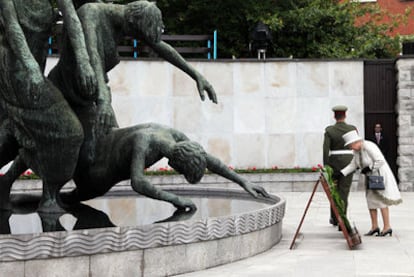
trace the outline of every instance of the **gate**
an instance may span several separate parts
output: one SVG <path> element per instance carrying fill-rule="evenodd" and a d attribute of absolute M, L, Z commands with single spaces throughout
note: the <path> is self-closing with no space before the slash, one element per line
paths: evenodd
<path fill-rule="evenodd" d="M 394 60 L 373 60 L 364 62 L 364 101 L 365 123 L 365 135 L 366 139 L 372 138 L 374 133 L 374 127 L 376 123 L 380 123 L 382 127 L 384 136 L 388 141 L 389 149 L 385 158 L 389 164 L 395 176 L 397 177 L 397 166 L 396 162 L 397 156 L 397 133 L 396 110 L 395 111 L 397 97 L 396 86 L 396 73 Z"/>

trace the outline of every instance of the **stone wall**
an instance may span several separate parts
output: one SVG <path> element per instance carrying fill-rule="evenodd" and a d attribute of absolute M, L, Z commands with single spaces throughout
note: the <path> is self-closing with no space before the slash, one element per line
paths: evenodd
<path fill-rule="evenodd" d="M 397 77 L 398 83 L 397 90 L 397 107 L 398 117 L 397 119 L 398 129 L 397 133 L 398 137 L 398 154 L 397 165 L 399 166 L 398 173 L 399 182 L 400 189 L 413 191 L 414 185 L 414 57 L 409 58 L 401 58 L 397 60 L 396 67 L 398 72 Z"/>
<path fill-rule="evenodd" d="M 363 61 L 307 61 L 299 60 L 277 61 L 242 61 L 238 60 L 224 61 L 191 61 L 192 65 L 208 78 L 215 88 L 218 96 L 219 104 L 215 105 L 209 101 L 201 102 L 194 81 L 185 74 L 167 62 L 156 60 L 123 60 L 109 75 L 113 98 L 113 105 L 121 127 L 147 122 L 156 122 L 170 126 L 182 131 L 205 147 L 207 151 L 217 156 L 227 164 L 237 168 L 258 167 L 310 167 L 322 162 L 322 146 L 324 127 L 334 123 L 331 107 L 340 104 L 349 106 L 348 121 L 357 126 L 360 131 L 364 131 L 363 90 Z M 48 68 L 57 61 L 53 59 L 48 60 Z M 160 167 L 166 165 L 165 160 L 155 166 Z"/>

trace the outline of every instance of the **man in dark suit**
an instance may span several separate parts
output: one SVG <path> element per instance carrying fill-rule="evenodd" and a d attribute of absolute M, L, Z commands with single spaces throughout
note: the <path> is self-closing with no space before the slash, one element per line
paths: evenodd
<path fill-rule="evenodd" d="M 388 159 L 389 143 L 387 137 L 383 134 L 382 129 L 382 127 L 380 123 L 376 123 L 374 127 L 374 132 L 372 136 L 368 138 L 370 140 L 377 144 L 383 154 L 386 159 Z"/>

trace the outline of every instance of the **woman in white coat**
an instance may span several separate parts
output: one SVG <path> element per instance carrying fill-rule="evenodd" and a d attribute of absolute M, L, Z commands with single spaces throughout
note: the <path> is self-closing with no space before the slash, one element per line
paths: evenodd
<path fill-rule="evenodd" d="M 400 204 L 402 201 L 401 195 L 398 188 L 396 180 L 392 172 L 381 151 L 376 144 L 370 141 L 364 140 L 358 135 L 357 131 L 353 130 L 343 135 L 345 146 L 347 146 L 354 151 L 354 157 L 350 164 L 341 170 L 341 174 L 345 176 L 353 172 L 359 168 L 361 169 L 361 173 L 366 174 L 370 172 L 383 176 L 385 189 L 383 190 L 374 190 L 366 189 L 366 195 L 367 203 L 371 219 L 371 230 L 367 233 L 365 235 L 371 236 L 375 234 L 378 236 L 384 236 L 388 235 L 392 236 L 392 229 L 390 223 L 388 206 Z M 380 209 L 383 221 L 383 228 L 381 233 L 378 224 L 378 220 L 377 209 Z"/>

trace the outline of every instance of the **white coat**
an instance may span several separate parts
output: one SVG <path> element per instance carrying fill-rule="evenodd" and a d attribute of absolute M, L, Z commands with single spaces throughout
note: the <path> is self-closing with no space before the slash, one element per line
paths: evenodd
<path fill-rule="evenodd" d="M 374 192 L 373 196 L 377 197 L 378 199 L 387 206 L 391 205 L 395 205 L 401 203 L 402 201 L 400 192 L 398 188 L 396 180 L 392 172 L 381 151 L 376 144 L 370 141 L 364 140 L 360 151 L 354 151 L 354 156 L 351 162 L 346 167 L 341 170 L 341 173 L 345 176 L 353 172 L 359 168 L 362 169 L 368 166 L 375 175 L 379 169 L 379 174 L 384 177 L 384 183 L 385 189 L 373 191 Z"/>

